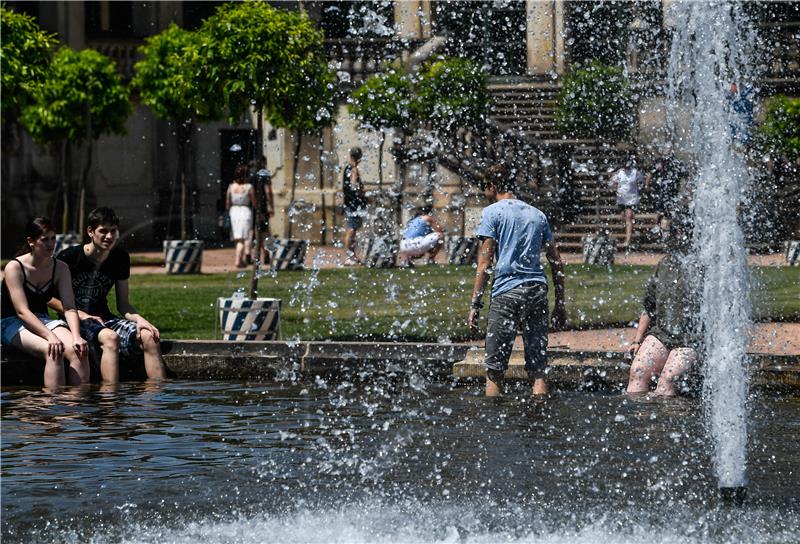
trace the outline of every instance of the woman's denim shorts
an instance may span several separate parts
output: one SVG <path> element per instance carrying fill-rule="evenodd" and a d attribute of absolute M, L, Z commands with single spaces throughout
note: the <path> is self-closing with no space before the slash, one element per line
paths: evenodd
<path fill-rule="evenodd" d="M 18 336 L 21 330 L 25 329 L 25 324 L 19 317 L 13 316 L 0 320 L 0 330 L 1 340 L 3 345 L 12 345 L 14 338 Z M 44 314 L 35 314 L 50 331 L 60 326 L 67 327 L 67 323 L 60 319 L 53 319 Z"/>

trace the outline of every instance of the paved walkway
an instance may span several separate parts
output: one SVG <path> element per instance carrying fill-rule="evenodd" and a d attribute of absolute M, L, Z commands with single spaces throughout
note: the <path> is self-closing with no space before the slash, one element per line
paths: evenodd
<path fill-rule="evenodd" d="M 306 267 L 326 269 L 339 267 L 345 259 L 345 249 L 326 246 L 309 245 L 305 263 Z M 234 266 L 234 248 L 223 248 L 221 249 L 206 249 L 203 253 L 202 273 L 222 273 L 236 270 Z M 639 252 L 633 252 L 628 254 L 620 253 L 616 256 L 615 264 L 623 265 L 655 265 L 664 255 L 659 253 Z M 754 266 L 781 266 L 786 264 L 783 254 L 772 254 L 770 255 L 751 255 L 748 262 Z M 158 273 L 163 271 L 163 266 L 135 266 L 132 270 L 133 274 Z M 563 253 L 562 256 L 567 264 L 579 264 L 583 262 L 582 254 L 576 253 Z M 163 252 L 135 252 L 134 255 L 139 255 L 154 259 L 163 259 Z M 441 251 L 436 262 L 442 264 L 446 262 L 446 255 Z"/>

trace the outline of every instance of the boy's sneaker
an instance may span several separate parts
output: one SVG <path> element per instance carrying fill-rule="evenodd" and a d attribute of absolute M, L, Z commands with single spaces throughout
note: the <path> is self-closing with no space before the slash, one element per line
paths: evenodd
<path fill-rule="evenodd" d="M 349 256 L 342 264 L 344 266 L 357 266 L 361 265 L 361 263 L 358 259 L 353 256 Z"/>

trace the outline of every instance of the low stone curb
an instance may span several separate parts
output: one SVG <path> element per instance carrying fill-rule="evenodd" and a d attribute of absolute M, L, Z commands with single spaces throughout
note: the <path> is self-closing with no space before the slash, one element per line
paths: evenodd
<path fill-rule="evenodd" d="M 215 341 L 175 341 L 163 340 L 162 346 L 165 362 L 178 379 L 224 379 L 261 381 L 328 374 L 355 376 L 366 380 L 376 375 L 415 372 L 434 378 L 481 379 L 486 375 L 483 367 L 484 349 L 464 344 L 349 342 L 237 342 Z M 550 366 L 548 381 L 558 387 L 569 388 L 622 390 L 627 382 L 629 365 L 620 352 L 576 351 L 558 348 L 548 350 Z M 777 355 L 751 353 L 753 387 L 800 392 L 800 355 Z M 11 349 L 4 349 L 0 363 L 3 386 L 41 384 L 43 364 Z M 506 378 L 510 380 L 526 380 L 523 350 L 516 350 L 512 353 Z M 122 379 L 142 379 L 143 368 L 129 368 L 122 375 Z"/>

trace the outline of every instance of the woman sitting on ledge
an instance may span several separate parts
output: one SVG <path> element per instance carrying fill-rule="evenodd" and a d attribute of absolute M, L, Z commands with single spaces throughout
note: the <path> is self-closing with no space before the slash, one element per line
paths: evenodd
<path fill-rule="evenodd" d="M 65 358 L 69 363 L 66 382 L 71 385 L 87 383 L 90 378 L 87 343 L 80 335 L 79 319 L 75 307 L 70 274 L 66 264 L 53 258 L 55 243 L 55 232 L 47 219 L 40 217 L 30 222 L 26 228 L 27 251 L 8 263 L 4 271 L 4 278 L 0 291 L 1 306 L 0 310 L 2 345 L 15 347 L 34 356 L 43 358 L 45 362 L 44 384 L 49 390 L 65 384 L 65 376 L 63 363 Z M 63 300 L 66 321 L 49 318 L 47 302 L 55 296 Z"/>
<path fill-rule="evenodd" d="M 399 258 L 406 261 L 407 266 L 413 266 L 413 260 L 427 255 L 429 264 L 435 263 L 435 258 L 443 245 L 443 230 L 431 215 L 432 206 L 426 205 L 417 209 L 413 218 L 409 221 L 400 244 Z"/>
<path fill-rule="evenodd" d="M 644 310 L 641 314 L 635 339 L 631 348 L 633 355 L 627 390 L 630 394 L 648 393 L 653 378 L 658 374 L 658 379 L 655 396 L 675 396 L 677 382 L 697 361 L 697 348 L 700 339 L 697 333 L 698 298 L 691 286 L 699 284 L 700 274 L 697 267 L 693 267 L 687 252 L 691 245 L 691 229 L 687 218 L 676 217 L 670 222 L 669 231 L 664 233 L 669 253 L 658 264 L 655 272 L 648 282 L 644 299 Z"/>

